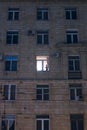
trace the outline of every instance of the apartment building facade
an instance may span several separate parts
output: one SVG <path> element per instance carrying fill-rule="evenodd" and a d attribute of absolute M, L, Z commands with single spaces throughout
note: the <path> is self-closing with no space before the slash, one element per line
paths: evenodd
<path fill-rule="evenodd" d="M 0 1 L 0 129 L 3 130 L 60 130 L 87 130 L 87 12 L 87 1 L 77 0 L 79 1 L 69 0 L 61 0 L 48 1 L 42 0 L 36 1 L 32 0 L 24 1 L 14 1 L 7 0 L 9 1 Z"/>

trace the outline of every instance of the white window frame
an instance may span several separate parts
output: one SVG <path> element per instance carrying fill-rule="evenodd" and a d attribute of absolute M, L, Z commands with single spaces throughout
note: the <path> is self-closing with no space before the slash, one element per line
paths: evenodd
<path fill-rule="evenodd" d="M 41 99 L 36 99 L 40 101 L 48 101 L 49 99 L 47 100 L 44 99 L 44 96 L 45 94 L 49 96 L 49 91 L 48 91 L 48 93 L 44 93 L 44 90 L 49 90 L 49 85 L 37 85 L 37 90 L 41 90 L 42 94 L 39 94 L 39 95 L 41 95 Z M 37 95 L 38 95 L 38 94 Z"/>
<path fill-rule="evenodd" d="M 11 101 L 15 101 L 16 99 L 16 88 L 17 88 L 15 84 L 4 84 L 3 86 L 3 90 L 4 92 L 4 87 L 5 85 L 8 86 L 8 95 L 6 96 L 9 98 L 4 100 Z M 13 99 L 15 100 L 11 99 L 11 87 L 14 86 L 15 86 L 15 93 L 14 91 L 15 95 L 15 99 Z M 4 98 L 4 97 L 3 96 L 3 98 Z"/>
<path fill-rule="evenodd" d="M 44 121 L 48 121 L 49 123 L 49 130 L 50 130 L 50 119 L 48 118 L 36 118 L 36 121 L 41 121 L 42 122 L 41 129 L 41 130 L 45 130 L 45 128 Z M 36 128 L 36 130 L 37 130 L 37 129 Z"/>
<path fill-rule="evenodd" d="M 39 11 L 41 14 L 41 18 L 37 20 L 48 20 L 48 9 L 46 8 L 38 8 L 37 11 L 37 16 Z M 44 14 L 47 13 L 47 18 L 44 17 Z"/>
<path fill-rule="evenodd" d="M 6 39 L 7 41 L 7 37 L 10 36 L 11 36 L 11 43 L 5 43 L 8 44 L 17 44 L 19 43 L 14 43 L 13 39 L 15 35 L 16 36 L 19 38 L 19 31 L 17 30 L 8 30 L 6 35 Z"/>
<path fill-rule="evenodd" d="M 76 56 L 73 55 L 73 56 L 69 56 L 68 59 L 68 62 L 71 61 L 73 62 L 73 70 L 69 70 L 69 72 L 80 72 L 81 70 L 80 61 L 80 57 L 75 55 Z M 79 61 L 79 64 L 80 70 L 76 70 L 75 66 L 75 62 L 78 61 Z M 77 56 L 75 57 L 78 57 L 78 59 L 74 59 L 73 57 Z M 70 60 L 69 58 L 70 57 L 72 57 Z M 68 66 L 69 66 L 69 65 L 68 64 Z"/>
<path fill-rule="evenodd" d="M 6 115 L 2 120 L 2 121 L 6 121 L 7 125 L 7 130 L 9 130 L 10 126 L 9 128 L 10 124 L 10 121 L 15 121 L 15 126 L 16 128 L 16 121 L 15 116 L 11 115 Z M 15 130 L 15 127 L 14 129 Z"/>
<path fill-rule="evenodd" d="M 15 17 L 15 13 L 19 13 L 19 9 L 17 8 L 13 8 L 15 9 L 11 8 L 9 9 L 8 10 L 8 16 L 10 12 L 11 14 L 12 12 L 12 19 L 9 20 L 16 20 Z M 19 17 L 19 16 L 18 15 L 18 17 Z M 17 20 L 18 20 L 18 19 L 17 18 Z"/>
<path fill-rule="evenodd" d="M 6 61 L 9 61 L 10 63 L 10 67 L 9 65 L 10 70 L 4 70 L 7 71 L 18 71 L 16 70 L 12 70 L 12 67 L 13 63 L 11 62 L 16 61 L 18 65 L 18 56 L 16 55 L 6 55 L 5 64 L 6 67 Z M 19 65 L 15 66 L 18 67 L 18 66 Z M 8 58 L 11 57 L 10 59 Z M 16 56 L 16 60 L 15 58 Z M 5 69 L 6 69 L 6 68 L 5 67 Z"/>
<path fill-rule="evenodd" d="M 74 91 L 74 95 L 75 99 L 73 99 L 77 101 L 80 100 L 80 96 L 83 96 L 81 95 L 77 95 L 77 90 L 80 89 L 82 90 L 82 87 L 70 87 L 70 91 L 72 88 Z M 71 99 L 70 98 L 70 100 L 71 100 Z"/>
<path fill-rule="evenodd" d="M 49 56 L 36 56 L 36 67 L 37 71 L 49 71 Z M 40 69 L 39 67 L 40 65 Z"/>
<path fill-rule="evenodd" d="M 71 40 L 70 44 L 74 44 L 75 42 L 74 41 L 74 37 L 76 34 L 77 38 L 77 42 L 76 43 L 78 43 L 79 39 L 78 31 L 76 30 L 67 30 L 66 35 L 70 35 L 71 36 Z"/>
<path fill-rule="evenodd" d="M 78 11 L 74 8 L 70 8 L 68 9 L 69 8 L 65 9 L 67 13 L 68 10 L 69 14 L 69 20 L 74 20 L 73 16 L 72 15 L 72 14 L 74 10 L 76 14 L 77 12 Z M 77 19 L 77 15 L 76 18 L 74 19 Z"/>
<path fill-rule="evenodd" d="M 49 43 L 49 39 L 48 31 L 38 31 L 37 34 L 37 44 L 39 44 L 48 45 Z M 41 43 L 38 43 L 38 36 L 42 37 L 41 38 Z M 48 42 L 47 40 L 45 44 L 45 36 L 47 36 L 48 38 Z"/>

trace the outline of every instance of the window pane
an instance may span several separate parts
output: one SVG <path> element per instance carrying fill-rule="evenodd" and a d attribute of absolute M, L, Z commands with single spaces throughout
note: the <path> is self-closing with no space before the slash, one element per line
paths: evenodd
<path fill-rule="evenodd" d="M 11 100 L 15 100 L 15 92 L 16 86 L 15 85 L 11 85 Z"/>
<path fill-rule="evenodd" d="M 80 88 L 78 89 L 77 90 L 77 96 L 82 96 L 82 89 Z"/>
<path fill-rule="evenodd" d="M 48 12 L 44 12 L 44 20 L 48 20 Z"/>
<path fill-rule="evenodd" d="M 12 42 L 12 36 L 7 34 L 6 41 L 7 44 L 11 44 Z"/>
<path fill-rule="evenodd" d="M 67 43 L 72 43 L 71 36 L 70 34 L 67 34 Z"/>
<path fill-rule="evenodd" d="M 3 130 L 7 130 L 7 125 L 8 125 L 6 120 L 2 120 L 2 124 L 1 129 Z"/>
<path fill-rule="evenodd" d="M 76 120 L 71 120 L 71 130 L 78 130 L 77 127 Z"/>
<path fill-rule="evenodd" d="M 46 35 L 44 35 L 44 44 L 48 44 L 48 34 Z"/>
<path fill-rule="evenodd" d="M 10 120 L 9 123 L 9 130 L 15 130 L 15 121 L 14 120 Z"/>
<path fill-rule="evenodd" d="M 6 71 L 10 71 L 10 65 L 11 65 L 10 61 L 5 61 L 5 69 Z"/>
<path fill-rule="evenodd" d="M 18 20 L 19 18 L 19 12 L 15 12 L 14 19 L 14 20 Z"/>
<path fill-rule="evenodd" d="M 18 35 L 14 35 L 13 38 L 13 44 L 17 44 L 18 42 Z"/>
<path fill-rule="evenodd" d="M 70 98 L 71 100 L 75 100 L 75 90 L 74 89 L 70 89 Z"/>
<path fill-rule="evenodd" d="M 42 44 L 42 35 L 37 35 L 37 42 L 38 44 Z"/>
<path fill-rule="evenodd" d="M 44 130 L 49 130 L 49 120 L 44 120 Z"/>
<path fill-rule="evenodd" d="M 78 39 L 77 34 L 74 34 L 73 37 L 73 43 L 78 43 Z"/>
<path fill-rule="evenodd" d="M 42 121 L 41 120 L 37 120 L 37 130 L 42 130 Z"/>
<path fill-rule="evenodd" d="M 13 12 L 8 12 L 8 20 L 12 20 L 13 18 Z"/>
<path fill-rule="evenodd" d="M 69 64 L 68 68 L 69 66 L 69 70 L 72 70 L 70 71 L 74 70 L 73 63 L 74 62 L 70 60 L 69 62 L 68 60 L 68 66 Z"/>
<path fill-rule="evenodd" d="M 78 130 L 84 130 L 83 120 L 78 120 Z"/>
<path fill-rule="evenodd" d="M 9 90 L 9 86 L 8 85 L 4 85 L 4 93 L 3 98 L 6 100 L 8 100 Z"/>
<path fill-rule="evenodd" d="M 42 12 L 41 11 L 37 11 L 37 19 L 40 20 L 42 19 Z"/>
<path fill-rule="evenodd" d="M 17 71 L 17 61 L 12 61 L 12 71 Z"/>
<path fill-rule="evenodd" d="M 76 60 L 75 63 L 75 70 L 80 70 L 80 64 L 79 60 Z"/>
<path fill-rule="evenodd" d="M 66 19 L 70 19 L 70 11 L 66 11 Z"/>
<path fill-rule="evenodd" d="M 77 17 L 76 10 L 74 11 L 72 11 L 72 19 L 77 19 Z"/>
<path fill-rule="evenodd" d="M 42 69 L 42 61 L 37 61 L 37 71 L 41 71 Z"/>

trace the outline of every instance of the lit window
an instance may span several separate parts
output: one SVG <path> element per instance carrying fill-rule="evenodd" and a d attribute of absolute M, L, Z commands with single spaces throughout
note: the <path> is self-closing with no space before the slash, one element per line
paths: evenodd
<path fill-rule="evenodd" d="M 48 64 L 49 60 L 48 62 L 49 57 L 47 56 L 37 56 L 36 59 L 36 65 L 37 71 L 49 71 L 49 62 Z"/>
<path fill-rule="evenodd" d="M 79 101 L 83 100 L 82 89 L 82 84 L 71 84 L 69 85 L 70 89 L 70 100 L 74 100 Z"/>
<path fill-rule="evenodd" d="M 3 116 L 2 117 L 2 121 L 1 130 L 15 130 L 15 116 L 13 115 L 5 115 Z"/>
<path fill-rule="evenodd" d="M 49 130 L 49 121 L 50 123 L 49 119 L 49 115 L 37 115 L 36 118 L 36 126 L 37 124 L 36 130 Z"/>
<path fill-rule="evenodd" d="M 17 8 L 9 8 L 8 11 L 8 20 L 19 20 L 19 9 Z"/>
<path fill-rule="evenodd" d="M 49 86 L 47 85 L 37 85 L 37 100 L 46 100 L 44 101 L 49 100 Z"/>
<path fill-rule="evenodd" d="M 3 99 L 6 100 L 15 100 L 16 89 L 16 85 L 4 85 L 3 88 Z"/>
<path fill-rule="evenodd" d="M 5 71 L 17 71 L 17 68 L 18 56 L 11 56 L 9 55 L 5 57 Z"/>
<path fill-rule="evenodd" d="M 65 9 L 66 17 L 67 21 L 68 20 L 72 19 L 73 20 L 77 19 L 77 13 L 76 9 L 70 8 L 72 9 Z"/>
<path fill-rule="evenodd" d="M 38 8 L 37 11 L 37 20 L 48 20 L 48 9 L 42 8 Z"/>
<path fill-rule="evenodd" d="M 78 43 L 78 32 L 76 31 L 67 31 L 66 33 L 67 41 L 68 44 L 71 43 L 69 44 L 74 43 Z"/>
<path fill-rule="evenodd" d="M 38 31 L 37 34 L 37 44 L 43 44 L 44 45 L 49 44 L 49 38 L 48 31 Z"/>
<path fill-rule="evenodd" d="M 6 44 L 18 44 L 18 31 L 8 31 L 6 35 Z"/>
<path fill-rule="evenodd" d="M 80 114 L 71 114 L 70 116 L 71 126 L 71 130 L 84 130 L 84 115 Z"/>
<path fill-rule="evenodd" d="M 68 59 L 68 67 L 69 71 L 80 71 L 80 60 L 79 56 L 69 56 Z"/>

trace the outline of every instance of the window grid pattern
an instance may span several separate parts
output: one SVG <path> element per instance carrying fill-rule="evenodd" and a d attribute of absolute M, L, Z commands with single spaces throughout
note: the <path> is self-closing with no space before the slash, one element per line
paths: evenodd
<path fill-rule="evenodd" d="M 15 130 L 15 116 L 11 115 L 5 115 L 3 116 L 2 117 L 2 123 L 1 130 Z"/>
<path fill-rule="evenodd" d="M 18 31 L 8 31 L 6 35 L 6 44 L 18 44 Z"/>
<path fill-rule="evenodd" d="M 49 40 L 48 31 L 38 31 L 37 34 L 37 44 L 41 44 L 45 45 L 49 44 Z"/>
<path fill-rule="evenodd" d="M 18 60 L 18 56 L 6 56 L 5 59 L 5 71 L 17 71 L 17 66 Z"/>
<path fill-rule="evenodd" d="M 79 56 L 69 56 L 68 59 L 68 68 L 69 72 L 72 71 L 70 72 L 75 72 L 78 71 L 76 72 L 80 71 L 80 60 Z"/>
<path fill-rule="evenodd" d="M 67 38 L 67 43 L 69 44 L 74 43 L 78 43 L 78 32 L 76 31 L 68 31 L 66 32 Z"/>
<path fill-rule="evenodd" d="M 48 20 L 48 9 L 46 8 L 38 8 L 37 11 L 37 20 Z"/>
<path fill-rule="evenodd" d="M 6 100 L 10 100 L 8 101 L 12 100 L 15 100 L 16 90 L 16 85 L 4 85 L 3 88 L 3 99 Z"/>
<path fill-rule="evenodd" d="M 36 96 L 37 100 L 41 100 L 44 101 L 49 100 L 49 86 L 47 85 L 37 85 L 37 98 Z"/>
<path fill-rule="evenodd" d="M 82 114 L 78 114 L 74 115 L 71 114 L 70 116 L 71 124 L 71 130 L 84 130 L 84 116 Z"/>
<path fill-rule="evenodd" d="M 74 9 L 65 9 L 66 15 L 66 19 L 69 20 L 76 20 L 77 18 L 77 10 L 73 8 Z"/>
<path fill-rule="evenodd" d="M 37 130 L 49 130 L 49 117 L 47 116 L 39 116 L 41 117 L 37 117 Z"/>
<path fill-rule="evenodd" d="M 37 71 L 49 71 L 49 57 L 47 56 L 37 56 L 36 58 L 36 62 L 37 66 L 36 64 L 37 68 Z"/>
<path fill-rule="evenodd" d="M 79 101 L 83 100 L 82 89 L 82 84 L 71 84 L 69 85 L 70 89 L 70 100 L 74 100 Z"/>
<path fill-rule="evenodd" d="M 12 20 L 10 21 L 15 20 L 19 20 L 19 9 L 17 8 L 11 8 L 9 9 L 8 10 L 8 20 Z"/>

